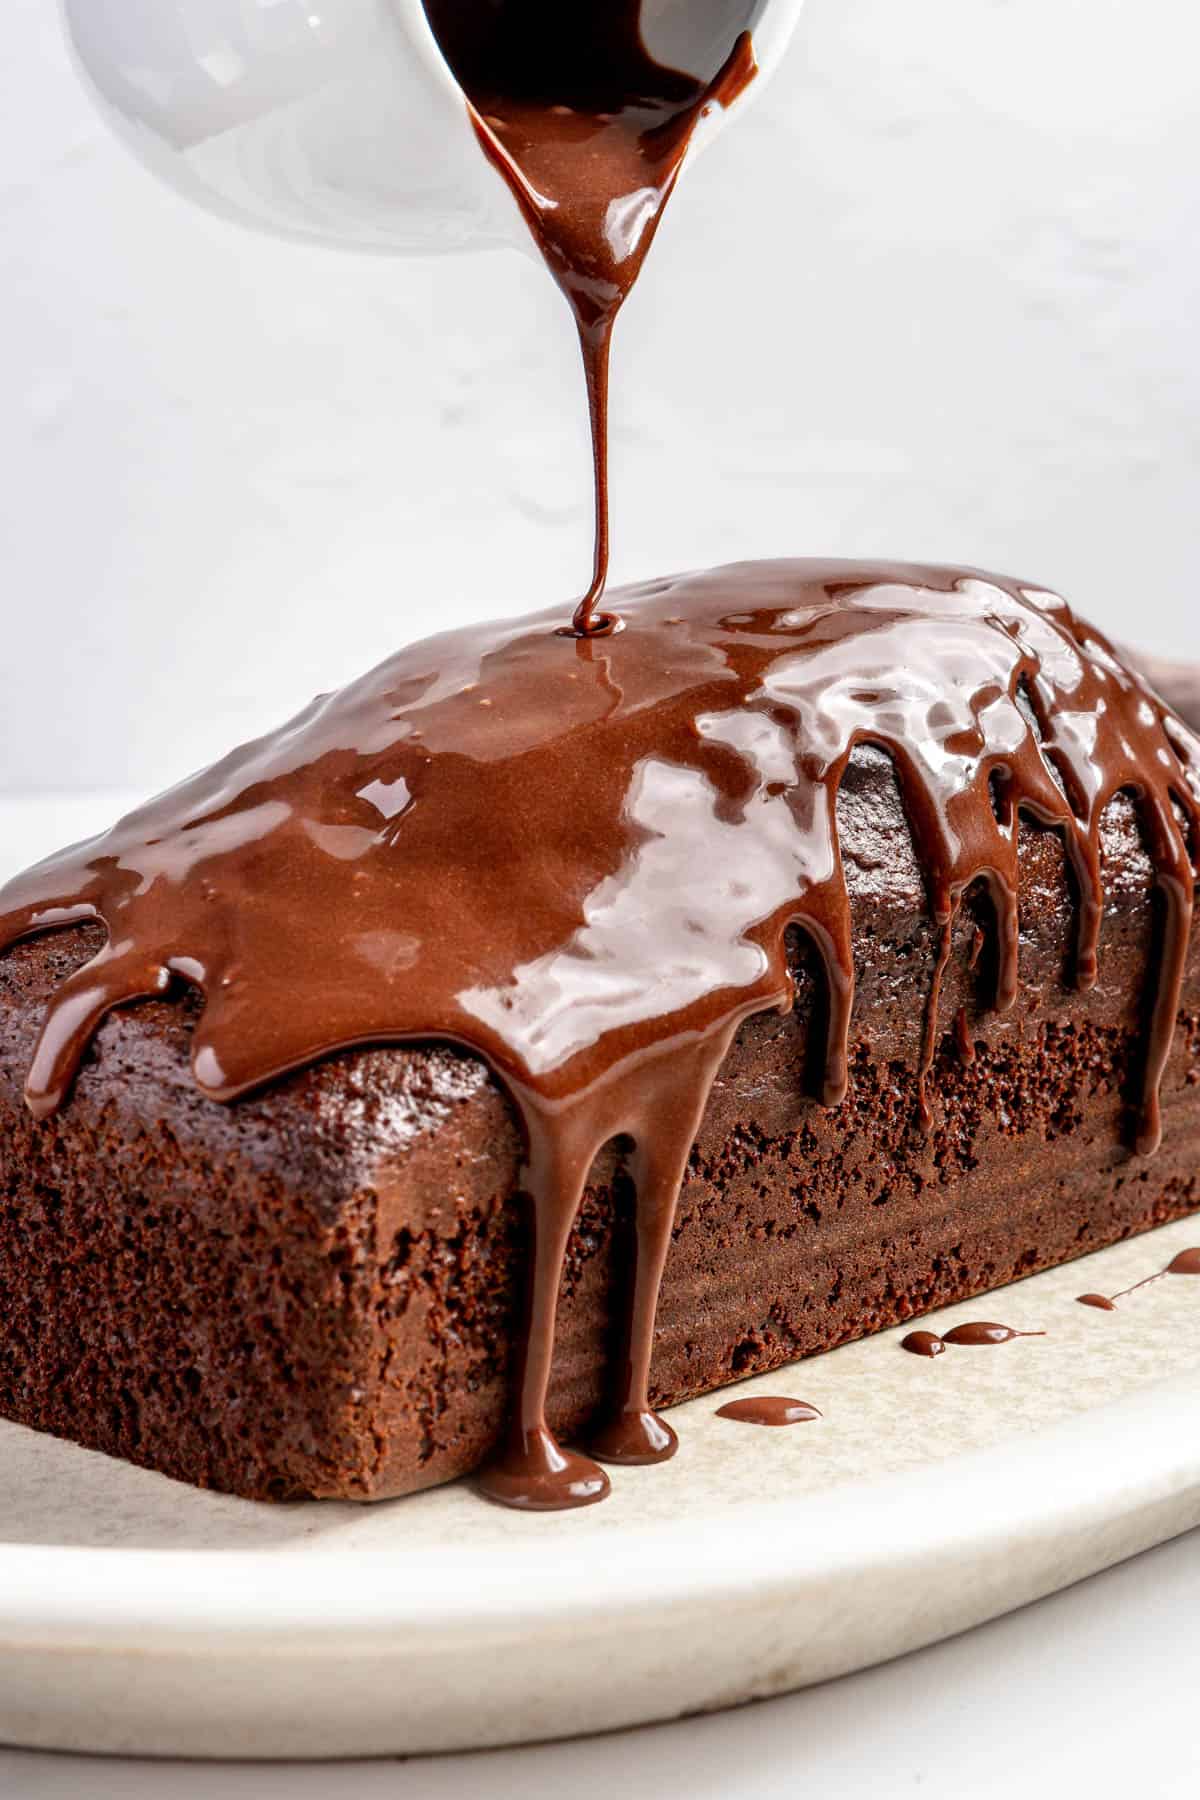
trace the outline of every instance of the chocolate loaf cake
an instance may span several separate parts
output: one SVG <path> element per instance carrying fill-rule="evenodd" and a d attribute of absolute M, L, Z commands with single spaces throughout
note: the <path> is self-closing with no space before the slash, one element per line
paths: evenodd
<path fill-rule="evenodd" d="M 433 640 L 0 893 L 0 1169 L 0 1412 L 180 1478 L 254 1498 L 385 1498 L 484 1468 L 493 1497 L 534 1505 L 598 1498 L 604 1478 L 555 1439 L 585 1442 L 606 1460 L 650 1460 L 674 1445 L 658 1409 L 1071 1258 L 1200 1206 L 1200 952 L 1191 929 L 1200 747 L 1188 728 L 1055 598 L 970 572 L 783 563 L 653 584 L 620 597 L 629 629 L 601 642 L 563 640 L 541 619 Z"/>

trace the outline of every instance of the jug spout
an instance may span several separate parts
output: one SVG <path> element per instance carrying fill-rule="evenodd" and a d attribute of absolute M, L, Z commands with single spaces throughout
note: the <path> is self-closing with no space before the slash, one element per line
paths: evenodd
<path fill-rule="evenodd" d="M 183 194 L 230 219 L 294 239 L 368 251 L 403 254 L 508 245 L 529 249 L 528 235 L 503 182 L 479 152 L 461 90 L 432 33 L 422 0 L 123 0 L 111 7 L 92 0 L 60 0 L 77 65 L 112 126 L 141 160 Z M 779 60 L 803 0 L 761 0 L 753 32 L 760 77 L 746 94 L 749 99 Z M 654 23 L 668 42 L 681 14 L 676 0 L 646 0 L 662 14 Z M 696 131 L 693 156 L 724 122 L 718 116 Z"/>

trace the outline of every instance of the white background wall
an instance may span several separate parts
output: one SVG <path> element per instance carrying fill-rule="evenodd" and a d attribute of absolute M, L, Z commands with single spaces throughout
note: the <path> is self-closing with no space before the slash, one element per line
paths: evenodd
<path fill-rule="evenodd" d="M 1200 11 L 1177 0 L 810 0 L 797 44 L 774 86 L 683 185 L 620 331 L 614 432 L 616 575 L 630 577 L 737 556 L 803 552 L 963 559 L 1059 586 L 1102 622 L 1166 651 L 1198 645 L 1194 590 L 1200 565 Z M 0 786 L 161 785 L 427 628 L 572 596 L 588 568 L 589 496 L 582 400 L 566 309 L 534 264 L 512 255 L 388 263 L 274 244 L 205 217 L 156 185 L 106 134 L 70 72 L 50 0 L 5 0 L 0 49 Z"/>

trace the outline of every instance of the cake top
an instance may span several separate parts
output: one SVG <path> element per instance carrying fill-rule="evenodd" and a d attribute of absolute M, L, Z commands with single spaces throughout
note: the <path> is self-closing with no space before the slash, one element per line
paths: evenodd
<path fill-rule="evenodd" d="M 205 997 L 194 1038 L 194 1076 L 206 1094 L 224 1102 L 294 1067 L 348 1045 L 444 1037 L 481 1053 L 507 1087 L 526 1127 L 528 1188 L 541 1214 L 550 1262 L 569 1228 L 595 1152 L 618 1133 L 637 1144 L 641 1185 L 667 1223 L 712 1078 L 741 1019 L 791 1002 L 784 938 L 792 923 L 808 931 L 824 964 L 831 1005 L 822 1098 L 835 1105 L 845 1090 L 854 969 L 836 826 L 836 789 L 856 744 L 878 745 L 895 764 L 945 958 L 958 899 L 978 879 L 992 892 L 999 944 L 997 1007 L 1011 1006 L 1018 986 L 1017 817 L 1022 809 L 1062 832 L 1080 887 L 1078 981 L 1094 981 L 1101 903 L 1100 816 L 1117 791 L 1134 791 L 1166 909 L 1158 988 L 1149 1031 L 1139 1148 L 1158 1143 L 1158 1082 L 1170 1047 L 1191 923 L 1200 809 L 1200 741 L 1059 597 L 967 570 L 769 561 L 643 584 L 620 594 L 623 634 L 571 640 L 555 632 L 559 613 L 451 632 L 419 644 L 133 813 L 103 835 L 49 859 L 0 890 L 0 948 L 32 933 L 98 918 L 109 943 L 54 996 L 28 1079 L 29 1105 L 41 1117 L 61 1103 L 92 1034 L 112 1006 L 192 983 Z M 936 981 L 922 1074 L 937 1034 Z M 654 1437 L 642 1394 L 637 1430 Z"/>
<path fill-rule="evenodd" d="M 223 1101 L 339 1046 L 443 1035 L 480 1051 L 502 1074 L 556 1108 L 606 1084 L 625 1063 L 788 1000 L 782 932 L 793 921 L 814 929 L 835 986 L 852 980 L 833 801 L 853 745 L 873 742 L 894 759 L 939 923 L 971 882 L 988 879 L 1010 928 L 1017 807 L 1064 829 L 1083 888 L 1082 974 L 1093 975 L 1099 813 L 1117 790 L 1138 788 L 1157 866 L 1185 881 L 1191 873 L 1180 822 L 1194 817 L 1200 785 L 1197 739 L 1057 597 L 979 575 L 919 568 L 783 562 L 746 565 L 639 585 L 619 596 L 630 630 L 595 643 L 559 639 L 552 614 L 450 632 L 403 650 L 371 673 L 135 811 L 102 836 L 51 858 L 0 890 L 0 942 L 83 918 L 101 919 L 111 942 L 56 1000 L 29 1087 L 37 1113 L 61 1101 L 86 1035 L 111 1004 L 164 991 L 173 975 L 204 990 L 193 1063 L 202 1090 Z M 845 1075 L 834 1043 L 826 1087 L 834 1100 Z"/>

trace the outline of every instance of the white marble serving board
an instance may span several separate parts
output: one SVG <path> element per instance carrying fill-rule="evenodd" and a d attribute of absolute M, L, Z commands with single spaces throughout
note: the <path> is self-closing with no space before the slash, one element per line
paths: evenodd
<path fill-rule="evenodd" d="M 606 1729 L 785 1691 L 893 1656 L 996 1616 L 1200 1523 L 1200 1279 L 1173 1276 L 1142 1290 L 1109 1315 L 1074 1304 L 1081 1291 L 1116 1292 L 1200 1240 L 1200 1222 L 1185 1221 L 932 1318 L 935 1327 L 981 1316 L 1048 1335 L 924 1360 L 900 1352 L 901 1331 L 882 1334 L 737 1390 L 796 1394 L 822 1409 L 820 1422 L 776 1431 L 719 1420 L 715 1396 L 674 1411 L 680 1454 L 661 1469 L 615 1471 L 612 1500 L 578 1513 L 529 1518 L 490 1507 L 461 1486 L 365 1509 L 330 1503 L 273 1508 L 212 1496 L 14 1426 L 0 1423 L 0 1741 L 59 1748 L 198 1756 L 334 1757 L 463 1748 Z"/>
<path fill-rule="evenodd" d="M 494 1509 L 460 1486 L 364 1509 L 324 1503 L 271 1508 L 212 1495 L 0 1422 L 0 1742 L 95 1751 L 241 1757 L 338 1757 L 462 1748 L 602 1730 L 785 1691 L 888 1658 L 992 1618 L 1200 1523 L 1200 1278 L 1165 1277 L 1106 1314 L 1074 1304 L 1083 1291 L 1113 1293 L 1165 1266 L 1179 1249 L 1200 1243 L 1200 1219 L 1179 1223 L 924 1321 L 935 1329 L 979 1317 L 1048 1335 L 924 1360 L 900 1352 L 901 1331 L 885 1333 L 736 1390 L 795 1395 L 821 1408 L 821 1421 L 773 1432 L 719 1420 L 720 1395 L 675 1410 L 680 1454 L 661 1469 L 615 1470 L 612 1500 L 581 1512 L 531 1518 Z M 0 869 L 96 823 L 78 807 L 70 825 L 0 806 Z"/>

